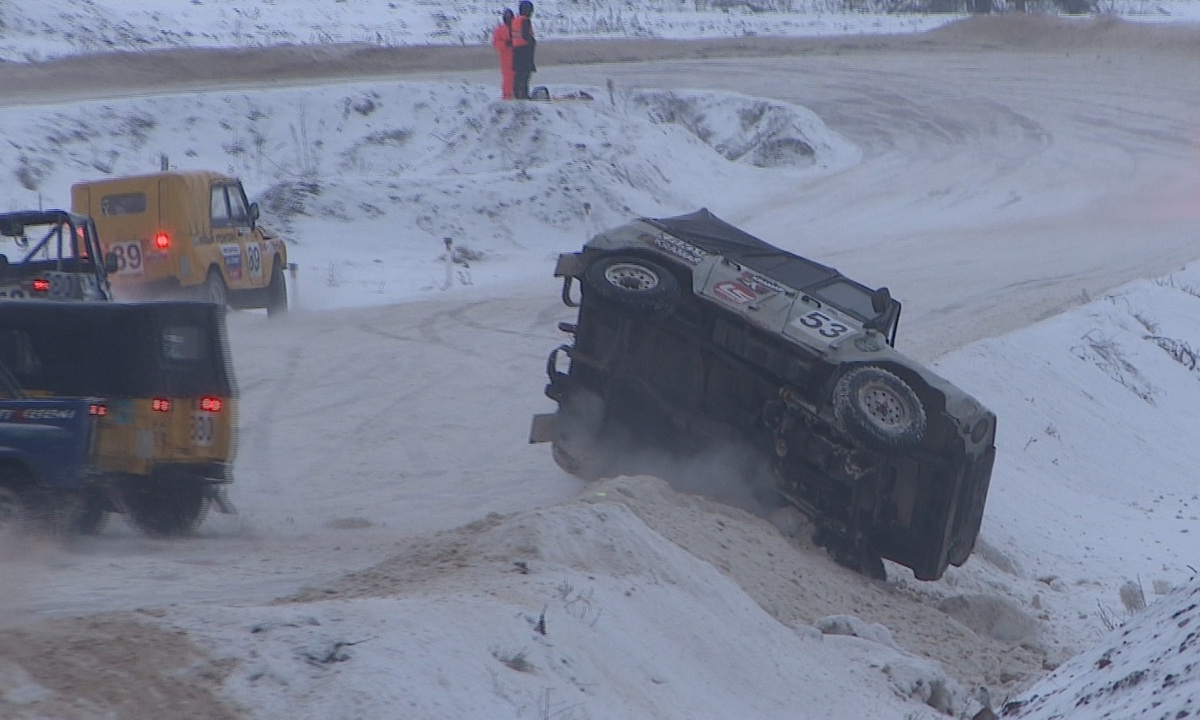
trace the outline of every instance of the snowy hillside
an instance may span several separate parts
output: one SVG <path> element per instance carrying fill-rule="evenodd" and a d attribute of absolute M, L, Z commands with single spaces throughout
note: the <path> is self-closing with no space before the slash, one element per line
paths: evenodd
<path fill-rule="evenodd" d="M 460 85 L 377 83 L 311 89 L 168 96 L 0 111 L 0 130 L 8 140 L 0 149 L 0 163 L 20 181 L 0 188 L 0 207 L 68 206 L 72 183 L 113 174 L 137 174 L 157 169 L 164 154 L 174 169 L 216 169 L 242 178 L 249 194 L 263 206 L 264 220 L 292 243 L 304 282 L 304 304 L 311 308 L 415 299 L 444 284 L 443 238 L 452 238 L 471 263 L 471 282 L 483 286 L 542 276 L 542 269 L 529 263 L 582 242 L 589 230 L 613 225 L 634 214 L 667 215 L 691 210 L 693 201 L 714 186 L 753 186 L 780 172 L 811 175 L 838 170 L 856 162 L 860 152 L 807 109 L 745 96 L 683 92 L 589 89 L 596 100 L 519 105 L 495 100 L 488 88 Z"/>

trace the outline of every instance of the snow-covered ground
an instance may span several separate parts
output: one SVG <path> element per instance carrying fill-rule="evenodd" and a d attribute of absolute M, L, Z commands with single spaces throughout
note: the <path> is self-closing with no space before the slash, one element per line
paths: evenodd
<path fill-rule="evenodd" d="M 361 43 L 381 46 L 426 45 L 469 45 L 487 42 L 503 3 L 493 4 L 462 0 L 451 3 L 386 0 L 257 0 L 136 3 L 125 0 L 42 0 L 0 6 L 0 60 L 33 62 L 76 54 L 186 47 L 254 47 L 285 44 Z M 755 36 L 804 36 L 920 32 L 961 17 L 953 13 L 938 14 L 854 12 L 837 0 L 719 0 L 686 2 L 667 0 L 574 0 L 570 2 L 534 3 L 538 33 L 545 39 L 634 37 L 668 39 Z M 1097 8 L 1139 21 L 1164 22 L 1200 18 L 1194 0 L 1098 0 Z"/>
<path fill-rule="evenodd" d="M 33 538 L 5 536 L 0 566 L 0 716 L 29 718 L 178 717 L 929 718 L 977 712 L 981 685 L 1015 717 L 1181 717 L 1198 711 L 1194 612 L 1200 446 L 1192 441 L 1200 405 L 1200 264 L 1200 212 L 1179 169 L 1200 155 L 1194 114 L 1143 87 L 1136 134 L 1120 126 L 1126 97 L 1049 86 L 1077 127 L 1031 101 L 986 100 L 1001 129 L 977 137 L 950 121 L 949 101 L 931 92 L 929 118 L 900 101 L 862 125 L 847 121 L 814 87 L 804 91 L 829 111 L 722 90 L 666 90 L 620 80 L 613 94 L 577 74 L 570 83 L 596 100 L 522 105 L 496 101 L 489 76 L 200 93 L 0 108 L 0 207 L 65 205 L 72 181 L 157 168 L 163 153 L 175 167 L 206 167 L 238 174 L 291 244 L 295 312 L 282 323 L 248 311 L 229 318 L 243 401 L 234 516 L 211 516 L 195 539 L 151 541 L 116 523 L 93 542 L 65 547 Z M 576 249 L 590 231 L 637 214 L 676 214 L 703 204 L 772 240 L 892 288 L 906 304 L 900 346 L 942 335 L 934 367 L 999 414 L 998 462 L 977 555 L 933 584 L 891 565 L 887 584 L 862 579 L 766 521 L 640 477 L 586 485 L 559 472 L 545 447 L 524 444 L 529 416 L 547 410 L 541 366 L 567 318 L 550 273 L 556 253 Z M 489 7 L 312 2 L 193 3 L 174 9 L 63 2 L 0 8 L 0 44 L 21 61 L 97 49 L 295 42 L 472 43 L 488 25 Z M 623 11 L 617 34 L 658 36 L 908 31 L 943 24 L 948 18 L 818 14 L 790 14 Z M 1068 303 L 1038 288 L 1058 284 L 1076 295 L 1113 277 L 1090 268 L 1130 244 L 1169 271 Z M 956 311 L 951 274 L 1025 318 L 1038 309 L 1058 314 L 1014 331 L 984 313 Z M 1091 245 L 1092 255 L 1021 241 L 995 242 L 1021 226 L 1033 237 L 1070 221 Z M 1141 18 L 1194 19 L 1197 2 L 1129 3 Z M 595 26 L 555 25 L 564 9 L 538 5 L 545 37 L 600 34 Z M 1124 188 L 1154 187 L 1161 202 L 1104 212 Z M 1013 98 L 1044 80 L 1015 73 Z M 914 187 L 885 191 L 898 165 Z M 1149 233 L 1140 250 L 1121 222 Z M 459 263 L 444 256 L 442 238 L 455 239 Z M 964 74 L 979 78 L 982 69 L 955 54 Z M 1195 56 L 1170 72 L 1196 77 Z M 1019 264 L 1039 264 L 1038 276 L 1020 276 Z M 1080 651 L 1040 686 L 1026 687 Z"/>
<path fill-rule="evenodd" d="M 254 47 L 283 44 L 361 43 L 382 46 L 423 45 L 467 45 L 486 43 L 505 3 L 461 2 L 443 3 L 385 0 L 240 0 L 236 2 L 204 1 L 142 4 L 119 0 L 41 0 L 0 7 L 0 59 L 26 63 L 83 53 L 187 47 Z M 764 2 L 712 4 L 658 0 L 634 3 L 590 0 L 585 2 L 536 3 L 536 26 L 542 39 L 613 37 L 691 38 L 766 35 L 832 35 L 924 30 L 952 20 L 955 15 L 933 16 L 915 14 L 899 17 L 841 11 L 839 3 L 828 0 L 798 0 L 786 3 Z M 1133 2 L 1129 6 L 1139 15 L 1149 17 L 1173 16 L 1183 1 L 1161 3 Z M 787 6 L 791 11 L 760 11 L 755 9 Z"/>

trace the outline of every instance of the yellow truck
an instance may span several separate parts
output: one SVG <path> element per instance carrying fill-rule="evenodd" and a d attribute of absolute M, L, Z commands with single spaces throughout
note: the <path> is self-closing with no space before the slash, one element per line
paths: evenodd
<path fill-rule="evenodd" d="M 153 536 L 185 535 L 201 523 L 210 505 L 233 513 L 225 488 L 232 482 L 237 433 L 237 392 L 225 330 L 225 308 L 202 302 L 18 302 L 4 300 L 0 302 L 0 370 L 20 392 L 8 392 L 11 400 L 102 398 L 75 410 L 64 406 L 27 404 L 0 408 L 0 486 L 20 495 L 37 490 L 33 465 L 18 458 L 12 434 L 50 433 L 30 426 L 32 419 L 47 420 L 52 413 L 87 412 L 94 415 L 88 478 L 61 475 L 42 478 L 42 484 L 76 491 L 83 506 L 72 512 L 72 528 L 85 533 L 98 531 L 108 512 L 124 513 L 134 526 Z M 64 454 L 56 460 L 65 464 L 71 459 Z M 83 467 L 77 456 L 74 467 Z M 0 515 L 5 504 L 0 496 Z"/>
<path fill-rule="evenodd" d="M 106 257 L 115 256 L 116 266 L 110 277 L 116 299 L 198 299 L 238 308 L 265 308 L 270 316 L 286 312 L 288 304 L 285 275 L 288 259 L 284 241 L 260 226 L 258 204 L 249 202 L 239 179 L 210 171 L 169 171 L 75 183 L 72 188 L 72 212 L 93 217 Z"/>

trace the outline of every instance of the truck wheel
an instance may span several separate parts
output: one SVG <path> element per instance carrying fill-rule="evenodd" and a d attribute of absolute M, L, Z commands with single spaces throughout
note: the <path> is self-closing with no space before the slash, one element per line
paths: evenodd
<path fill-rule="evenodd" d="M 910 386 L 897 376 L 881 368 L 870 366 L 861 366 L 849 370 L 836 384 L 833 395 L 834 414 L 847 430 L 873 449 L 892 452 L 910 449 L 919 444 L 925 432 L 927 420 L 922 403 Z"/>
<path fill-rule="evenodd" d="M 103 491 L 93 489 L 84 491 L 79 503 L 73 510 L 67 521 L 67 532 L 71 534 L 88 535 L 98 535 L 106 523 L 109 506 Z"/>
<path fill-rule="evenodd" d="M 191 531 L 200 523 L 209 500 L 203 483 L 192 478 L 176 477 L 152 477 L 135 479 L 124 482 L 120 490 L 121 502 L 132 524 L 147 535 L 161 537 L 181 535 Z"/>
<path fill-rule="evenodd" d="M 285 314 L 288 309 L 287 288 L 283 270 L 277 259 L 273 265 L 269 284 L 267 290 L 267 312 L 269 317 Z"/>
<path fill-rule="evenodd" d="M 598 259 L 586 269 L 584 275 L 584 285 L 585 293 L 589 290 L 599 299 L 630 317 L 641 317 L 666 314 L 673 310 L 679 299 L 681 290 L 679 281 L 672 273 L 655 263 L 638 258 L 615 256 Z"/>
<path fill-rule="evenodd" d="M 218 270 L 214 269 L 210 270 L 202 288 L 201 300 L 214 303 L 221 307 L 226 307 L 228 304 L 228 292 L 225 283 Z"/>

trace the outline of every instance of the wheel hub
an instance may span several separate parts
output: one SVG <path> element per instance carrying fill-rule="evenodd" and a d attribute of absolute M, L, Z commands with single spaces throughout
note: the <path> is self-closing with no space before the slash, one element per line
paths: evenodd
<path fill-rule="evenodd" d="M 864 405 L 873 417 L 880 423 L 895 427 L 903 425 L 907 418 L 907 414 L 903 405 L 895 395 L 880 387 L 869 387 L 863 390 L 863 397 Z"/>
<path fill-rule="evenodd" d="M 648 291 L 658 286 L 659 282 L 657 275 L 646 268 L 641 266 L 621 263 L 613 265 L 605 270 L 605 278 L 612 284 L 627 290 L 636 291 Z"/>

